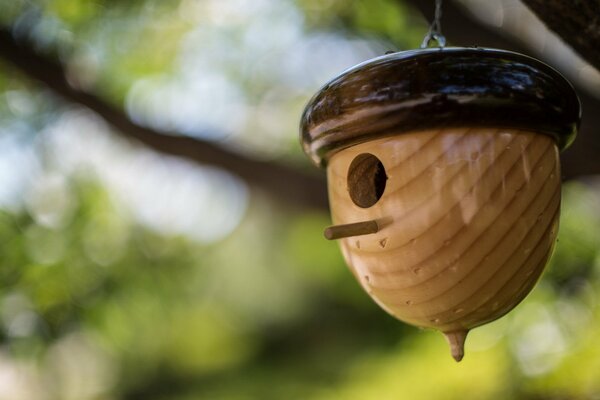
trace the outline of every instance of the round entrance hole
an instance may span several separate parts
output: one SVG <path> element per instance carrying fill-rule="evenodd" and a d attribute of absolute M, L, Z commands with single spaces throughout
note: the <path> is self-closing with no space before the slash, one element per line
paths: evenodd
<path fill-rule="evenodd" d="M 357 156 L 352 162 L 348 170 L 347 183 L 350 197 L 355 204 L 362 208 L 368 208 L 374 205 L 380 199 L 384 192 L 386 186 L 387 176 L 382 162 L 372 154 L 364 153 Z"/>

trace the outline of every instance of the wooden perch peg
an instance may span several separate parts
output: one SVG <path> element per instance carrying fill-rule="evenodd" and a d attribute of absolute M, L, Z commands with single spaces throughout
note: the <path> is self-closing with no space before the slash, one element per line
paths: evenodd
<path fill-rule="evenodd" d="M 324 235 L 328 240 L 333 240 L 343 238 L 363 235 L 375 233 L 379 232 L 379 227 L 376 220 L 370 220 L 361 222 L 340 225 L 336 225 L 325 228 Z"/>

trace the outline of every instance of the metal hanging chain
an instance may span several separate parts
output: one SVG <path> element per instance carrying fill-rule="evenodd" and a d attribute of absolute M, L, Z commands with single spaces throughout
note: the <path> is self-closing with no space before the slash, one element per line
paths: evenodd
<path fill-rule="evenodd" d="M 437 47 L 443 48 L 446 44 L 446 40 L 441 31 L 442 4 L 442 0 L 436 0 L 435 5 L 435 10 L 434 19 L 429 28 L 428 32 L 424 38 L 420 48 L 427 48 L 432 40 L 437 41 Z"/>

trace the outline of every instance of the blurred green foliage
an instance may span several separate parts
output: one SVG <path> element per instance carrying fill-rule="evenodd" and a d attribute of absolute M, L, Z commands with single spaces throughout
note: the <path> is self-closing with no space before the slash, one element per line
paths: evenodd
<path fill-rule="evenodd" d="M 546 275 L 526 301 L 505 317 L 470 333 L 464 362 L 454 363 L 440 334 L 408 327 L 385 314 L 362 292 L 345 266 L 335 243 L 324 241 L 321 230 L 330 222 L 326 213 L 295 211 L 251 189 L 248 200 L 243 198 L 243 184 L 219 175 L 213 183 L 214 172 L 189 165 L 177 168 L 119 139 L 96 118 L 74 109 L 4 65 L 0 68 L 0 399 L 484 399 L 588 399 L 600 397 L 600 301 L 600 186 L 596 179 L 565 184 L 559 240 Z M 326 79 L 355 62 L 395 46 L 418 46 L 427 26 L 410 8 L 394 0 L 202 1 L 135 1 L 43 0 L 3 2 L 0 8 L 3 25 L 35 39 L 39 49 L 62 59 L 73 81 L 120 107 L 141 123 L 179 129 L 179 121 L 157 111 L 184 113 L 185 102 L 169 104 L 169 96 L 192 102 L 192 111 L 211 106 L 199 94 L 185 92 L 207 76 L 209 98 L 231 107 L 223 115 L 242 115 L 241 120 L 215 137 L 264 158 L 304 159 L 296 140 L 297 119 L 306 100 Z M 226 213 L 237 203 L 214 204 L 215 190 L 233 194 L 245 209 L 225 235 L 193 237 L 194 226 L 217 230 L 223 223 L 210 220 L 211 214 Z M 184 212 L 183 230 L 164 228 L 177 217 L 159 206 Z M 143 101 L 157 95 L 157 106 L 146 113 L 136 102 L 138 91 Z M 190 177 L 177 193 L 162 193 L 184 175 Z M 197 216 L 181 198 L 191 196 L 193 207 L 210 210 Z M 139 197 L 130 186 L 151 186 Z M 150 223 L 144 211 L 149 205 L 152 218 L 166 223 Z M 209 194 L 199 198 L 189 185 Z M 150 180 L 153 173 L 163 177 L 163 181 Z M 144 169 L 134 168 L 141 158 Z"/>
<path fill-rule="evenodd" d="M 369 36 L 374 36 L 381 40 L 385 40 L 387 45 L 393 50 L 399 49 L 416 48 L 422 43 L 425 23 L 419 13 L 399 1 L 393 0 L 331 0 L 327 1 L 311 0 L 297 0 L 305 11 L 309 26 L 316 28 L 329 29 L 335 27 L 354 35 Z"/>

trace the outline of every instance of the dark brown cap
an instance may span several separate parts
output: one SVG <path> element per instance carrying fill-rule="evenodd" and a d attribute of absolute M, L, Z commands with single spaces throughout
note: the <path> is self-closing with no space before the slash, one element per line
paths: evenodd
<path fill-rule="evenodd" d="M 480 48 L 430 48 L 394 53 L 373 59 L 351 68 L 329 82 L 311 99 L 304 111 L 301 121 L 301 138 L 303 149 L 316 165 L 325 166 L 331 155 L 347 147 L 373 139 L 409 131 L 461 126 L 513 128 L 535 131 L 553 136 L 561 150 L 569 146 L 576 134 L 580 118 L 580 102 L 571 84 L 557 71 L 536 59 L 509 51 Z"/>

